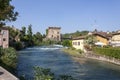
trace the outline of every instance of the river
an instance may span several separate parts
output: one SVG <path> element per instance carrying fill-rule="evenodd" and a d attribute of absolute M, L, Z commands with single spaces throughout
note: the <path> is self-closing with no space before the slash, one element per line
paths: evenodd
<path fill-rule="evenodd" d="M 120 80 L 120 66 L 110 63 L 102 61 L 95 60 L 91 59 L 83 58 L 77 59 L 79 58 L 74 58 L 63 52 L 58 48 L 56 47 L 53 48 L 49 47 L 33 47 L 31 48 L 27 48 L 23 50 L 19 51 L 18 59 L 17 72 L 19 76 L 23 75 L 28 79 L 32 78 L 33 76 L 33 66 L 39 66 L 45 68 L 50 68 L 52 72 L 53 72 L 58 75 L 63 74 L 65 74 L 70 75 L 79 80 Z"/>

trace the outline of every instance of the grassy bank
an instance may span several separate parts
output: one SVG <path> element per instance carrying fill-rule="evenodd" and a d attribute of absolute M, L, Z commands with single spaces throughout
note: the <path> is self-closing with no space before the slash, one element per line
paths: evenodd
<path fill-rule="evenodd" d="M 63 48 L 62 51 L 74 57 L 82 57 L 83 55 L 82 56 L 82 51 L 80 50 L 76 50 L 71 48 L 65 49 L 67 48 Z"/>
<path fill-rule="evenodd" d="M 93 51 L 98 54 L 105 55 L 111 57 L 113 57 L 117 59 L 120 59 L 120 48 L 112 48 L 114 47 L 106 48 L 96 47 L 92 49 L 94 50 Z"/>

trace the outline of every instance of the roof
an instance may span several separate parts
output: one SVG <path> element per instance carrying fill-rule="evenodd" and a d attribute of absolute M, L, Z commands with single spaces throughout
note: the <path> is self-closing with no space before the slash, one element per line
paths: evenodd
<path fill-rule="evenodd" d="M 107 32 L 93 32 L 93 35 L 97 35 L 102 37 L 108 39 L 113 35 L 109 34 L 105 33 Z"/>
<path fill-rule="evenodd" d="M 120 33 L 120 32 L 116 32 L 116 33 L 111 34 L 113 35 L 119 35 Z"/>
<path fill-rule="evenodd" d="M 50 27 L 47 29 L 61 29 L 61 27 Z"/>
<path fill-rule="evenodd" d="M 0 27 L 0 30 L 8 30 L 8 28 L 6 27 Z"/>
<path fill-rule="evenodd" d="M 77 40 L 84 39 L 88 36 L 81 36 L 77 37 L 71 39 L 73 40 Z"/>

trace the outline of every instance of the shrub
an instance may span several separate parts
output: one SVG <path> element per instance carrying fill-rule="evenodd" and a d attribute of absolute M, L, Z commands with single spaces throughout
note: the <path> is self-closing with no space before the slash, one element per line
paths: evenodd
<path fill-rule="evenodd" d="M 80 54 L 84 52 L 80 49 L 77 50 Z"/>
<path fill-rule="evenodd" d="M 15 49 L 10 47 L 11 48 L 2 49 L 2 54 L 1 58 L 0 58 L 3 63 L 8 66 L 12 68 L 16 68 L 17 58 L 17 53 Z"/>
<path fill-rule="evenodd" d="M 34 80 L 77 80 L 75 79 L 71 76 L 67 75 L 61 75 L 55 76 L 54 73 L 52 73 L 50 69 L 40 68 L 42 67 L 37 66 L 35 67 L 34 68 Z"/>

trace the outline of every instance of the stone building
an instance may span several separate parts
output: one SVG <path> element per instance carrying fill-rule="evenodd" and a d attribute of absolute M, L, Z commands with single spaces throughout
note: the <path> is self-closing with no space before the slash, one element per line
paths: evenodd
<path fill-rule="evenodd" d="M 9 46 L 9 30 L 5 27 L 1 27 L 0 30 L 0 46 L 4 48 L 8 48 Z"/>
<path fill-rule="evenodd" d="M 47 30 L 47 34 L 46 39 L 49 40 L 47 39 L 54 41 L 61 41 L 61 36 L 60 32 L 61 28 L 59 27 L 49 27 Z"/>

